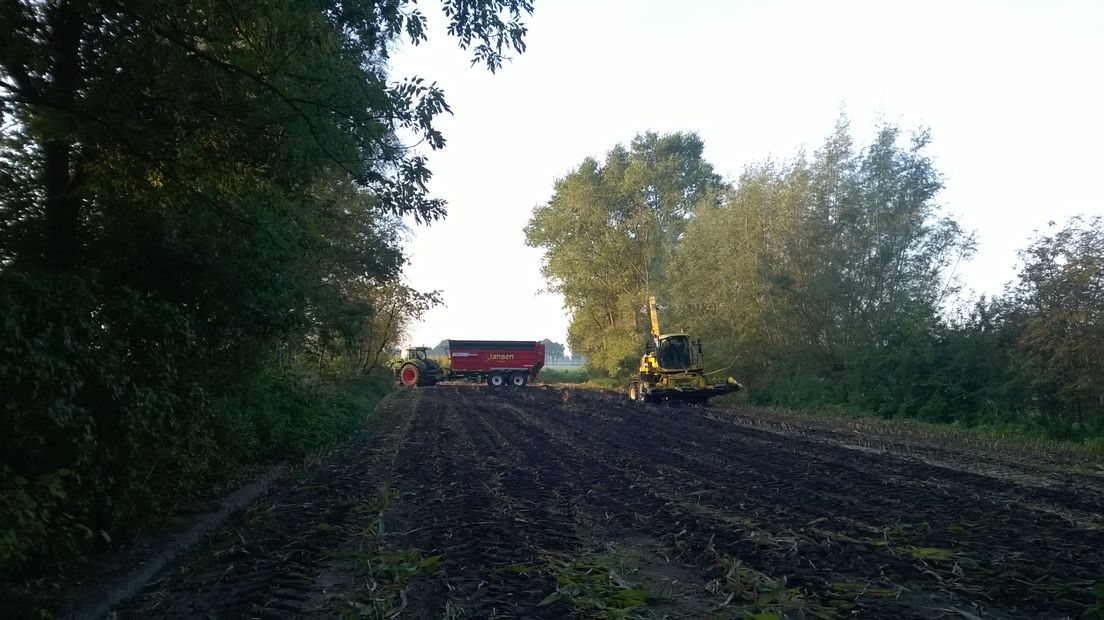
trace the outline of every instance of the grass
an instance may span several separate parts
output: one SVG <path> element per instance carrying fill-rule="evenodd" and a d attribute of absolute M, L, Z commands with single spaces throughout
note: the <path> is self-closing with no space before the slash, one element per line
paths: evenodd
<path fill-rule="evenodd" d="M 829 430 L 843 430 L 853 432 L 857 442 L 880 438 L 915 443 L 927 442 L 943 447 L 950 444 L 1002 456 L 1031 456 L 1067 465 L 1068 473 L 1078 475 L 1104 475 L 1100 460 L 1104 455 L 1104 442 L 1095 440 L 1082 442 L 1054 439 L 1016 427 L 1004 426 L 964 426 L 906 418 L 886 418 L 842 407 L 796 408 L 748 405 L 730 397 L 714 400 L 714 405 L 760 420 L 798 426 L 814 426 L 823 422 Z"/>
<path fill-rule="evenodd" d="M 545 366 L 540 373 L 540 379 L 546 383 L 561 383 L 578 384 L 585 383 L 588 379 L 588 374 L 584 368 L 579 366 Z"/>
<path fill-rule="evenodd" d="M 582 366 L 545 366 L 540 373 L 540 381 L 551 384 L 570 384 L 593 388 L 606 389 L 626 389 L 628 383 L 622 379 L 592 375 Z"/>

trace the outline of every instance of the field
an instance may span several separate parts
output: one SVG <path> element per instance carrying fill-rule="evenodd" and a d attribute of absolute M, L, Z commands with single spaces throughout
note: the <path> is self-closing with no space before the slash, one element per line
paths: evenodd
<path fill-rule="evenodd" d="M 541 370 L 540 377 L 543 382 L 550 383 L 585 383 L 589 380 L 589 375 L 583 366 L 565 365 L 548 365 Z"/>
<path fill-rule="evenodd" d="M 630 403 L 620 394 L 567 386 L 495 391 L 475 385 L 400 391 L 381 403 L 376 420 L 349 448 L 269 494 L 230 525 L 212 534 L 116 613 L 125 618 L 344 616 L 349 617 L 654 617 L 921 618 L 1100 617 L 1104 610 L 1104 473 L 1092 458 L 1071 453 L 1052 455 L 893 432 L 858 431 L 845 425 L 811 424 L 791 415 L 756 409 L 678 408 Z"/>

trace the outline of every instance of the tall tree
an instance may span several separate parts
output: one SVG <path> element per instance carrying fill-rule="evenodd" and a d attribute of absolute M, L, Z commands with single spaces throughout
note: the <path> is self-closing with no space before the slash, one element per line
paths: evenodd
<path fill-rule="evenodd" d="M 23 507 L 17 514 L 0 514 L 0 573 L 15 566 L 28 555 L 79 546 L 84 531 L 114 532 L 147 518 L 235 455 L 256 456 L 273 411 L 289 404 L 237 406 L 264 398 L 250 390 L 279 372 L 290 356 L 311 354 L 321 368 L 338 346 L 356 370 L 366 368 L 396 332 L 386 316 L 398 306 L 415 312 L 434 301 L 399 286 L 401 217 L 428 223 L 444 215 L 445 202 L 428 194 L 426 160 L 399 137 L 440 148 L 445 142 L 434 121 L 449 110 L 442 90 L 420 78 L 391 79 L 386 62 L 399 41 L 423 42 L 426 22 L 415 1 L 341 2 L 334 0 L 135 0 L 5 0 L 0 5 L 0 289 L 6 315 L 0 350 L 16 361 L 0 363 L 0 508 Z M 495 72 L 508 54 L 525 50 L 523 17 L 532 11 L 531 0 L 443 0 L 449 31 L 477 62 Z M 54 494 L 25 481 L 59 479 Z M 307 426 L 314 419 L 304 415 L 285 426 Z"/>
<path fill-rule="evenodd" d="M 544 249 L 543 273 L 552 289 L 562 294 L 573 318 L 568 332 L 571 350 L 585 355 L 592 366 L 613 375 L 625 371 L 648 330 L 640 312 L 647 294 L 664 294 L 670 259 L 694 208 L 721 186 L 721 180 L 702 156 L 703 144 L 695 133 L 657 134 L 650 132 L 636 136 L 628 148 L 616 145 L 601 162 L 590 157 L 557 183 L 551 201 L 536 208 L 525 230 L 528 245 Z"/>
<path fill-rule="evenodd" d="M 1064 414 L 1083 424 L 1092 424 L 1096 429 L 1104 428 L 1104 326 L 1104 218 L 1096 216 L 1091 218 L 1075 217 L 1055 233 L 1038 235 L 1029 247 L 1020 254 L 1023 263 L 1019 283 L 1012 293 L 1025 318 L 1019 344 L 1019 361 L 1041 398 L 1040 403 L 1049 415 Z"/>
<path fill-rule="evenodd" d="M 801 320 L 801 309 L 795 312 L 779 294 L 767 272 L 790 258 L 786 248 L 799 223 L 808 176 L 804 160 L 799 157 L 795 162 L 787 164 L 769 161 L 749 166 L 738 179 L 735 188 L 726 192 L 716 201 L 707 201 L 693 214 L 672 266 L 669 310 L 676 320 L 709 345 L 705 351 L 715 365 L 737 358 L 744 374 L 754 376 L 768 371 L 792 343 L 795 320 Z"/>
<path fill-rule="evenodd" d="M 697 211 L 675 258 L 675 313 L 718 344 L 721 354 L 739 357 L 750 382 L 777 374 L 806 374 L 826 395 L 835 386 L 844 400 L 888 387 L 871 385 L 890 375 L 884 364 L 904 363 L 910 356 L 893 357 L 887 351 L 921 345 L 936 322 L 941 301 L 953 288 L 954 263 L 970 253 L 974 245 L 953 220 L 940 214 L 935 197 L 941 186 L 940 175 L 924 151 L 930 140 L 923 130 L 905 141 L 896 126 L 880 126 L 871 145 L 856 152 L 845 118 L 809 160 L 801 152 L 788 163 L 767 162 L 747 168 L 736 188 L 718 205 Z"/>

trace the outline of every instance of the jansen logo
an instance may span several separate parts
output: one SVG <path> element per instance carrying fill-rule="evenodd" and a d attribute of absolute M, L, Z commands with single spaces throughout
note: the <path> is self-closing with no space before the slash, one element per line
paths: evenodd
<path fill-rule="evenodd" d="M 514 359 L 515 355 L 514 354 L 496 353 L 491 353 L 488 357 L 489 360 L 510 360 Z"/>

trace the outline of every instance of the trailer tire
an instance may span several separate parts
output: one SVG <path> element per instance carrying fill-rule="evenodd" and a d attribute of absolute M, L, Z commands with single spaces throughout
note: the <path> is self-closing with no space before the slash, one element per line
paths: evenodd
<path fill-rule="evenodd" d="M 498 372 L 494 372 L 489 375 L 487 379 L 488 385 L 495 388 L 502 387 L 506 384 L 506 378 L 502 373 Z"/>
<path fill-rule="evenodd" d="M 415 364 L 409 363 L 401 366 L 399 373 L 399 379 L 401 384 L 407 387 L 415 387 L 419 384 L 420 374 L 420 370 Z"/>
<path fill-rule="evenodd" d="M 509 378 L 510 384 L 516 387 L 524 387 L 528 382 L 528 377 L 526 373 L 520 372 L 516 372 L 511 374 Z"/>

